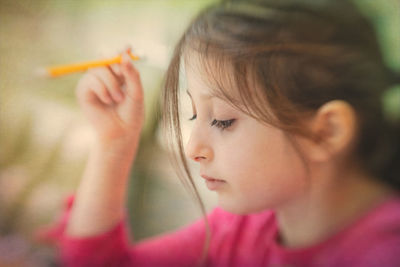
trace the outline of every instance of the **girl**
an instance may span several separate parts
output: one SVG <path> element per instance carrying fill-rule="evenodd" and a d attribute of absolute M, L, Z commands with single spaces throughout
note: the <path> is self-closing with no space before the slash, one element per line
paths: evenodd
<path fill-rule="evenodd" d="M 178 171 L 186 174 L 189 184 L 193 185 L 185 157 L 200 164 L 200 174 L 209 188 L 218 194 L 219 207 L 207 215 L 207 222 L 201 220 L 181 230 L 135 244 L 128 244 L 124 219 L 124 202 L 128 173 L 135 156 L 143 121 L 143 93 L 138 72 L 126 57 L 121 65 L 90 70 L 80 81 L 77 87 L 78 100 L 97 133 L 96 143 L 91 154 L 80 186 L 57 232 L 61 248 L 63 262 L 69 266 L 230 266 L 400 266 L 400 162 L 399 119 L 385 115 L 381 99 L 384 93 L 400 79 L 385 66 L 372 27 L 350 2 L 342 0 L 314 1 L 225 1 L 204 11 L 191 24 L 177 45 L 166 76 L 163 111 L 166 129 L 170 137 L 177 138 L 177 157 L 183 163 Z M 188 89 L 193 108 L 191 136 L 183 152 L 181 139 L 179 109 L 179 73 L 184 68 Z"/>

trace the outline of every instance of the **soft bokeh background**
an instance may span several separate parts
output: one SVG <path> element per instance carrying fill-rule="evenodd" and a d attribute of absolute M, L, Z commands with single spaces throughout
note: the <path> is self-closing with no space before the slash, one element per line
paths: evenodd
<path fill-rule="evenodd" d="M 185 192 L 167 159 L 158 125 L 158 100 L 163 77 L 174 45 L 193 16 L 202 8 L 215 0 L 97 0 L 0 0 L 0 266 L 58 266 L 55 249 L 36 242 L 33 236 L 36 229 L 53 221 L 61 211 L 63 200 L 76 189 L 86 160 L 92 134 L 75 101 L 74 88 L 82 74 L 75 74 L 53 79 L 46 79 L 36 76 L 34 71 L 41 67 L 114 56 L 129 43 L 134 50 L 146 55 L 146 60 L 135 63 L 141 73 L 146 96 L 147 111 L 146 124 L 137 160 L 132 172 L 128 203 L 128 219 L 136 240 L 177 228 L 199 218 L 201 214 L 190 196 Z M 372 18 L 378 31 L 387 63 L 394 69 L 400 70 L 400 4 L 398 0 L 356 0 L 364 12 Z M 216 196 L 206 190 L 205 185 L 200 182 L 198 186 L 208 211 L 216 205 Z M 188 118 L 191 111 L 188 107 Z"/>

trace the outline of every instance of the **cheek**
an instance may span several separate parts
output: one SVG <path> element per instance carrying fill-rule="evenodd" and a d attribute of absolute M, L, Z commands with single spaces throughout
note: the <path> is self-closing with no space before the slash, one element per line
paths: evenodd
<path fill-rule="evenodd" d="M 299 166 L 295 162 L 299 161 L 299 157 L 290 143 L 280 131 L 273 129 L 265 130 L 263 126 L 262 130 L 256 129 L 251 132 L 243 132 L 233 136 L 225 146 L 220 148 L 223 157 L 222 161 L 227 163 L 227 167 L 235 173 L 242 174 L 242 176 L 255 177 L 265 176 L 265 177 L 283 174 L 294 167 Z"/>
<path fill-rule="evenodd" d="M 262 134 L 247 135 L 246 141 L 242 143 L 234 149 L 228 148 L 224 154 L 226 164 L 224 167 L 224 174 L 229 183 L 236 200 L 239 200 L 238 209 L 242 204 L 242 210 L 248 212 L 252 212 L 276 207 L 293 198 L 305 190 L 305 167 L 299 155 L 294 148 L 284 136 L 279 132 L 268 133 Z"/>

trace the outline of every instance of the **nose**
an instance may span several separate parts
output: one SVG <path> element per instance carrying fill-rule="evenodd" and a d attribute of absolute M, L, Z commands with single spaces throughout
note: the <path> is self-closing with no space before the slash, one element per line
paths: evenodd
<path fill-rule="evenodd" d="M 209 139 L 205 133 L 201 131 L 197 131 L 193 129 L 190 136 L 185 150 L 186 156 L 197 162 L 204 162 L 212 160 L 213 156 L 213 151 L 210 145 Z"/>

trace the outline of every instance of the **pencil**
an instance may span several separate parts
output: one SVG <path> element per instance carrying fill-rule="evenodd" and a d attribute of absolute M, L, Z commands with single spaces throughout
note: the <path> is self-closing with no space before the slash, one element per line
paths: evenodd
<path fill-rule="evenodd" d="M 72 73 L 85 71 L 90 68 L 100 67 L 118 63 L 121 63 L 122 57 L 120 54 L 119 56 L 112 58 L 94 61 L 81 62 L 79 63 L 47 67 L 43 69 L 38 70 L 38 74 L 42 76 L 51 77 L 56 77 Z M 132 60 L 139 60 L 139 57 L 129 52 L 129 56 L 130 56 Z"/>

